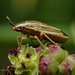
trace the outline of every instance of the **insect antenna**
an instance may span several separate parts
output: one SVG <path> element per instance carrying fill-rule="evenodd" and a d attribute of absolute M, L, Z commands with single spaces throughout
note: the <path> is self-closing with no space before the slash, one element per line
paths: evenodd
<path fill-rule="evenodd" d="M 8 16 L 6 16 L 7 20 L 11 23 L 12 26 L 16 28 L 15 26 Z"/>

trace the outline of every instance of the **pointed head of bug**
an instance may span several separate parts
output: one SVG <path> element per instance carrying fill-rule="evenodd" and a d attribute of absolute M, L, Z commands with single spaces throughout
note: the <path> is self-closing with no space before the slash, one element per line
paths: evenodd
<path fill-rule="evenodd" d="M 23 24 L 17 24 L 16 26 L 11 29 L 14 31 L 22 32 L 24 28 Z"/>
<path fill-rule="evenodd" d="M 15 26 L 8 16 L 6 16 L 7 19 L 13 27 L 12 29 L 13 31 L 18 30 L 16 31 L 21 30 Z"/>

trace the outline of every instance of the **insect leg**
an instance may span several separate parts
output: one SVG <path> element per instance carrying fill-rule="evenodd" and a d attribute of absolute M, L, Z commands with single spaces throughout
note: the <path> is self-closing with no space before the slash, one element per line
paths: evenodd
<path fill-rule="evenodd" d="M 23 38 L 21 37 L 23 36 L 18 36 L 16 39 L 19 46 L 19 39 Z"/>
<path fill-rule="evenodd" d="M 36 36 L 34 36 L 34 39 L 37 39 L 43 48 L 45 48 L 45 47 L 38 37 Z"/>
<path fill-rule="evenodd" d="M 53 41 L 53 40 L 44 33 L 40 33 L 40 36 L 44 35 L 49 41 L 56 45 L 57 45 L 57 43 Z"/>
<path fill-rule="evenodd" d="M 30 37 L 30 35 L 27 35 L 27 36 L 33 44 L 34 46 L 35 44 L 35 42 L 34 44 L 33 39 L 34 38 Z"/>
<path fill-rule="evenodd" d="M 33 38 L 29 37 L 29 38 L 35 47 L 35 43 L 33 42 Z"/>
<path fill-rule="evenodd" d="M 26 37 L 19 36 L 17 37 L 18 49 L 20 49 L 22 42 L 22 40 L 26 39 L 25 40 L 28 38 Z M 19 40 L 18 39 L 20 39 L 20 43 Z"/>

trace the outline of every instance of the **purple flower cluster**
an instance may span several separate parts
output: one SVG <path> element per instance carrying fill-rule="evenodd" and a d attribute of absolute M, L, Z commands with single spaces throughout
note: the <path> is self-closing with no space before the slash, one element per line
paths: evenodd
<path fill-rule="evenodd" d="M 11 52 L 9 53 L 10 55 L 13 54 L 16 56 L 19 52 L 19 50 L 15 49 L 11 50 L 8 50 Z"/>

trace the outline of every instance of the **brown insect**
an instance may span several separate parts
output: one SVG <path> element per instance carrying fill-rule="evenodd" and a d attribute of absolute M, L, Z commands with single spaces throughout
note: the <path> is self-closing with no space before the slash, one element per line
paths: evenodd
<path fill-rule="evenodd" d="M 61 31 L 62 30 L 57 28 L 46 24 L 38 21 L 26 21 L 19 23 L 16 25 L 13 24 L 11 20 L 10 20 L 8 16 L 5 17 L 10 21 L 10 22 L 13 27 L 12 30 L 15 31 L 20 32 L 25 35 L 26 33 L 31 40 L 33 43 L 32 39 L 34 39 L 29 37 L 31 35 L 33 35 L 35 40 L 36 38 L 42 46 L 44 49 L 44 46 L 42 42 L 40 40 L 44 39 L 47 40 L 48 40 L 54 44 L 58 44 L 55 42 L 65 43 L 69 38 L 69 36 L 65 34 L 65 33 Z M 27 37 L 23 37 L 19 36 L 18 38 L 17 36 L 17 40 L 19 49 L 20 49 L 22 41 L 24 38 L 26 41 Z M 21 40 L 19 43 L 18 39 L 22 39 Z"/>

